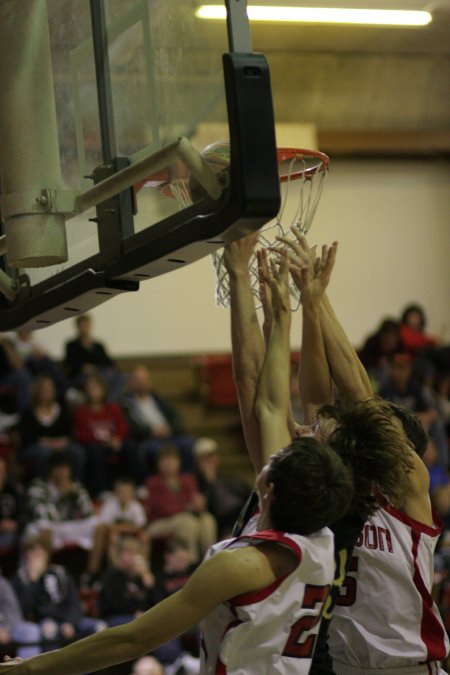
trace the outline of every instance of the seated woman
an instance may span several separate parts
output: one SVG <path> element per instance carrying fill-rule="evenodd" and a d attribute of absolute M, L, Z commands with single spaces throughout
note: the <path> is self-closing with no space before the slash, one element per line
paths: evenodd
<path fill-rule="evenodd" d="M 421 379 L 428 380 L 429 384 L 434 385 L 441 394 L 448 398 L 450 383 L 450 346 L 444 344 L 441 338 L 426 331 L 427 322 L 424 310 L 420 305 L 412 304 L 405 308 L 402 314 L 400 329 L 401 339 L 407 353 L 415 359 L 416 367 Z"/>
<path fill-rule="evenodd" d="M 71 461 L 74 479 L 82 481 L 84 475 L 85 457 L 85 451 L 80 445 L 72 440 L 72 422 L 70 414 L 63 402 L 58 400 L 55 383 L 50 375 L 41 375 L 34 380 L 31 388 L 30 407 L 22 413 L 20 421 L 20 431 L 22 442 L 22 448 L 19 453 L 19 459 L 27 464 L 27 468 L 33 474 L 40 478 L 45 478 L 48 472 L 49 460 L 54 453 L 63 452 L 69 457 Z"/>
<path fill-rule="evenodd" d="M 107 490 L 111 489 L 113 469 L 121 462 L 121 457 L 123 442 L 127 435 L 128 429 L 124 415 L 118 404 L 107 401 L 107 391 L 105 382 L 100 376 L 93 374 L 87 377 L 84 384 L 85 404 L 77 407 L 74 412 L 74 428 L 75 436 L 79 442 L 83 444 L 87 452 L 87 483 L 90 493 L 94 497 Z"/>
<path fill-rule="evenodd" d="M 206 498 L 199 492 L 195 478 L 192 474 L 180 472 L 181 460 L 179 451 L 175 446 L 167 445 L 161 450 L 157 463 L 158 475 L 148 477 L 147 484 L 149 495 L 146 506 L 147 515 L 150 522 L 149 531 L 151 537 L 168 537 L 174 535 L 185 540 L 188 544 L 192 560 L 197 561 L 217 539 L 217 526 L 214 518 L 206 509 Z"/>

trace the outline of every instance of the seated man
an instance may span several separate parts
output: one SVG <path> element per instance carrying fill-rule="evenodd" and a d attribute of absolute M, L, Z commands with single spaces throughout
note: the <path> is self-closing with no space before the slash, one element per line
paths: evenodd
<path fill-rule="evenodd" d="M 193 448 L 195 439 L 185 434 L 180 414 L 172 403 L 158 394 L 154 389 L 150 372 L 145 366 L 137 366 L 130 375 L 126 394 L 121 402 L 125 412 L 129 428 L 129 435 L 134 447 L 128 450 L 133 456 L 134 466 L 130 466 L 130 471 L 136 483 L 141 484 L 150 471 L 154 471 L 156 467 L 156 462 L 160 449 L 166 445 L 174 445 L 179 449 L 181 456 L 181 466 L 183 471 L 191 471 L 193 467 Z"/>
<path fill-rule="evenodd" d="M 218 526 L 219 538 L 224 538 L 230 534 L 234 524 L 251 491 L 248 485 L 235 475 L 226 475 L 220 471 L 220 456 L 218 444 L 213 439 L 204 438 L 198 440 L 194 448 L 196 468 L 195 474 L 200 492 L 204 495 L 207 501 L 207 509 L 215 517 Z"/>

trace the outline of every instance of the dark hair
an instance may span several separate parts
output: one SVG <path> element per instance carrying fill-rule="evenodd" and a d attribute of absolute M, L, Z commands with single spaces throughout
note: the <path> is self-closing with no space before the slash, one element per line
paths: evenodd
<path fill-rule="evenodd" d="M 393 414 L 400 420 L 405 433 L 410 443 L 417 454 L 422 458 L 428 445 L 429 438 L 422 424 L 414 414 L 407 408 L 398 404 L 387 402 Z"/>
<path fill-rule="evenodd" d="M 189 546 L 186 540 L 180 537 L 172 536 L 164 545 L 164 553 L 170 554 L 175 552 L 180 549 L 187 551 L 190 551 Z"/>
<path fill-rule="evenodd" d="M 59 452 L 54 452 L 50 455 L 48 463 L 48 471 L 49 473 L 55 468 L 62 466 L 68 466 L 72 469 L 72 462 L 69 456 L 66 452 L 61 452 L 57 451 Z"/>
<path fill-rule="evenodd" d="M 121 476 L 117 476 L 114 480 L 113 485 L 115 487 L 119 485 L 124 485 L 124 484 L 133 486 L 134 487 L 136 486 L 135 481 L 130 476 L 124 475 L 119 475 Z"/>
<path fill-rule="evenodd" d="M 105 380 L 99 375 L 94 372 L 86 377 L 83 388 L 87 404 L 91 401 L 88 392 L 89 383 L 93 382 L 97 384 L 101 388 L 103 392 L 102 403 L 106 403 L 108 395 L 107 394 L 107 388 Z"/>
<path fill-rule="evenodd" d="M 34 378 L 31 385 L 30 396 L 30 405 L 32 409 L 39 404 L 40 391 L 42 384 L 46 381 L 51 381 L 54 387 L 55 393 L 55 402 L 58 398 L 56 384 L 54 379 L 51 374 L 44 373 L 39 375 Z"/>
<path fill-rule="evenodd" d="M 46 552 L 49 558 L 51 556 L 53 551 L 50 542 L 44 537 L 35 536 L 27 539 L 23 542 L 23 548 L 24 552 L 35 549 L 36 548 L 40 548 Z"/>
<path fill-rule="evenodd" d="M 422 330 L 425 329 L 426 323 L 426 318 L 425 313 L 423 309 L 420 305 L 416 304 L 409 304 L 403 311 L 401 317 L 401 323 L 406 325 L 408 318 L 409 314 L 414 313 L 419 314 L 421 326 Z"/>
<path fill-rule="evenodd" d="M 336 405 L 323 406 L 318 412 L 319 418 L 334 420 L 337 425 L 326 440 L 352 470 L 355 486 L 354 496 L 351 511 L 356 514 L 367 518 L 377 509 L 377 503 L 373 493 L 373 488 L 378 487 L 394 505 L 401 505 L 408 485 L 408 475 L 414 466 L 407 450 L 406 439 L 393 422 L 391 405 L 380 399 L 373 398 L 357 402 L 338 401 Z"/>
<path fill-rule="evenodd" d="M 171 444 L 167 444 L 162 447 L 159 451 L 157 458 L 159 460 L 164 457 L 169 456 L 175 456 L 181 459 L 181 455 L 180 451 L 176 445 Z"/>
<path fill-rule="evenodd" d="M 90 316 L 87 314 L 83 314 L 78 316 L 77 316 L 75 320 L 76 326 L 79 326 L 81 323 L 86 322 L 90 322 L 92 321 Z"/>
<path fill-rule="evenodd" d="M 398 335 L 400 334 L 398 321 L 392 318 L 385 318 L 381 323 L 377 331 L 377 335 L 389 332 L 394 332 Z"/>
<path fill-rule="evenodd" d="M 351 474 L 337 454 L 327 445 L 311 437 L 304 437 L 293 440 L 291 444 L 273 457 L 269 465 L 266 479 L 268 484 L 273 484 L 273 498 L 270 511 L 271 520 L 275 529 L 304 535 L 308 535 L 334 522 L 344 515 L 350 504 L 353 492 L 353 484 Z"/>

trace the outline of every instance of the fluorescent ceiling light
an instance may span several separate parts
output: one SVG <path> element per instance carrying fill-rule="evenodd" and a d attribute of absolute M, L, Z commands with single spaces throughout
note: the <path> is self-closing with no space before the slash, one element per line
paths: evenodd
<path fill-rule="evenodd" d="M 331 23 L 401 26 L 423 26 L 429 24 L 432 20 L 431 14 L 425 11 L 361 9 L 322 7 L 324 8 L 285 6 L 261 6 L 251 5 L 247 7 L 248 18 L 253 21 L 286 22 Z M 202 5 L 196 11 L 196 17 L 204 19 L 226 19 L 225 5 Z"/>

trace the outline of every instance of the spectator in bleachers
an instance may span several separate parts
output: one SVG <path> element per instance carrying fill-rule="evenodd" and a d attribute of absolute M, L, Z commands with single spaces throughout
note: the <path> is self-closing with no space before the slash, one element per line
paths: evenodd
<path fill-rule="evenodd" d="M 151 656 L 145 656 L 135 662 L 133 666 L 133 669 L 130 675 L 165 675 L 164 667 L 155 657 Z"/>
<path fill-rule="evenodd" d="M 413 304 L 406 307 L 402 313 L 400 331 L 403 344 L 407 353 L 414 357 L 418 369 L 436 388 L 441 393 L 448 396 L 450 372 L 450 347 L 445 345 L 441 338 L 426 332 L 426 318 L 424 310 L 420 305 Z"/>
<path fill-rule="evenodd" d="M 44 651 L 60 646 L 64 642 L 91 634 L 106 627 L 104 622 L 83 615 L 76 586 L 74 581 L 63 566 L 50 564 L 51 550 L 43 539 L 36 538 L 25 543 L 24 560 L 12 580 L 12 584 L 20 604 L 24 617 L 29 621 L 38 625 L 40 629 Z"/>
<path fill-rule="evenodd" d="M 156 575 L 155 590 L 158 602 L 178 591 L 184 586 L 199 564 L 193 561 L 189 547 L 185 540 L 177 537 L 172 537 L 164 544 L 163 564 L 161 572 Z"/>
<path fill-rule="evenodd" d="M 182 589 L 198 565 L 192 559 L 189 547 L 185 541 L 176 537 L 172 537 L 164 544 L 163 565 L 161 571 L 156 575 L 155 586 L 155 594 L 157 603 Z M 170 660 L 175 661 L 180 669 L 183 664 L 187 672 L 191 672 L 189 666 L 194 666 L 193 672 L 198 673 L 199 663 L 192 657 L 183 652 L 183 641 L 198 645 L 198 630 L 196 626 L 183 636 L 171 641 L 170 645 L 172 651 Z"/>
<path fill-rule="evenodd" d="M 121 401 L 128 421 L 130 437 L 134 445 L 134 466 L 133 477 L 138 485 L 142 482 L 143 477 L 148 474 L 148 466 L 154 472 L 156 459 L 161 448 L 168 444 L 173 444 L 180 450 L 182 461 L 182 471 L 189 471 L 193 470 L 193 447 L 195 439 L 185 434 L 180 414 L 172 403 L 161 396 L 154 390 L 150 372 L 146 367 L 141 365 L 135 368 L 130 375 L 126 394 Z"/>
<path fill-rule="evenodd" d="M 46 351 L 43 345 L 35 339 L 33 332 L 23 328 L 18 328 L 13 339 L 16 351 L 22 360 L 25 367 L 32 377 L 45 374 L 52 377 L 57 388 L 59 398 L 64 397 L 67 386 L 67 382 L 59 365 Z"/>
<path fill-rule="evenodd" d="M 428 470 L 430 481 L 429 489 L 430 493 L 437 487 L 449 484 L 450 480 L 449 474 L 447 468 L 442 466 L 439 462 L 438 453 L 434 443 L 430 438 L 425 452 L 423 456 L 423 460 Z"/>
<path fill-rule="evenodd" d="M 111 489 L 112 481 L 112 473 L 115 468 L 119 467 L 123 460 L 122 453 L 124 440 L 128 432 L 128 426 L 122 410 L 117 403 L 107 401 L 106 384 L 100 376 L 92 374 L 86 377 L 84 387 L 85 403 L 76 407 L 73 414 L 74 422 L 74 433 L 76 438 L 84 447 L 86 451 L 87 469 L 87 477 L 86 482 L 92 496 L 96 497 L 101 493 Z"/>
<path fill-rule="evenodd" d="M 27 493 L 29 521 L 25 531 L 25 539 L 39 535 L 48 541 L 53 550 L 59 550 L 68 545 L 76 545 L 89 552 L 87 574 L 93 579 L 100 571 L 107 545 L 108 526 L 100 522 L 98 516 L 94 515 L 93 505 L 88 493 L 82 485 L 72 480 L 70 459 L 64 453 L 57 453 L 51 458 L 48 479 L 36 479 L 29 488 Z"/>
<path fill-rule="evenodd" d="M 71 459 L 74 475 L 77 480 L 82 480 L 84 475 L 85 461 L 85 450 L 71 438 L 72 430 L 72 420 L 69 411 L 64 403 L 58 400 L 54 380 L 49 375 L 40 375 L 33 381 L 31 393 L 30 407 L 22 413 L 20 423 L 20 433 L 22 441 L 22 447 L 19 453 L 19 459 L 25 463 L 27 470 L 41 478 L 46 476 L 50 458 L 55 454 L 65 452 Z"/>
<path fill-rule="evenodd" d="M 251 492 L 250 487 L 236 476 L 227 476 L 220 472 L 220 458 L 217 441 L 207 438 L 199 438 L 196 443 L 194 449 L 196 468 L 195 474 L 200 492 L 205 496 L 207 509 L 216 519 L 220 538 L 224 538 L 231 534 L 232 528 Z"/>
<path fill-rule="evenodd" d="M 124 375 L 117 369 L 113 360 L 102 343 L 94 339 L 92 335 L 92 321 L 89 315 L 80 315 L 75 320 L 77 334 L 74 339 L 66 343 L 64 363 L 66 369 L 66 373 L 70 383 L 75 389 L 82 390 L 84 386 L 85 377 L 90 374 L 96 373 L 102 376 L 106 383 L 109 400 L 118 400 L 123 390 L 125 379 Z"/>
<path fill-rule="evenodd" d="M 22 411 L 28 406 L 29 394 L 31 379 L 30 375 L 24 367 L 22 359 L 18 353 L 12 341 L 7 337 L 0 335 L 0 388 L 11 389 L 14 397 L 16 407 L 18 411 Z"/>
<path fill-rule="evenodd" d="M 411 356 L 404 354 L 397 354 L 392 357 L 387 381 L 380 389 L 379 393 L 381 397 L 405 407 L 414 412 L 435 444 L 438 451 L 440 464 L 446 469 L 449 465 L 449 453 L 445 427 L 433 400 L 426 388 L 420 384 L 418 380 L 413 377 Z"/>
<path fill-rule="evenodd" d="M 8 469 L 8 465 L 5 459 L 0 458 L 0 549 L 5 550 L 15 547 L 18 543 L 20 531 L 24 524 L 24 496 L 20 486 L 15 483 L 9 475 Z"/>
<path fill-rule="evenodd" d="M 385 318 L 381 323 L 376 332 L 370 335 L 366 340 L 362 348 L 359 350 L 358 354 L 370 377 L 379 385 L 383 383 L 386 377 L 389 367 L 389 360 L 395 354 L 401 353 L 403 349 L 400 334 L 400 325 L 396 320 L 389 318 Z"/>
<path fill-rule="evenodd" d="M 109 537 L 110 545 L 115 545 L 122 536 L 127 535 L 133 535 L 142 541 L 144 545 L 144 549 L 148 558 L 149 548 L 149 536 L 146 528 L 147 520 L 145 511 L 142 505 L 136 497 L 134 484 L 132 480 L 126 477 L 116 479 L 114 486 L 114 493 L 106 498 L 101 507 L 99 516 L 101 521 L 109 525 Z"/>
<path fill-rule="evenodd" d="M 110 627 L 127 623 L 147 610 L 155 604 L 154 587 L 155 580 L 150 568 L 142 542 L 132 536 L 124 536 L 117 541 L 116 546 L 115 563 L 103 574 L 99 601 L 100 613 Z"/>
<path fill-rule="evenodd" d="M 194 475 L 180 472 L 181 465 L 180 454 L 175 446 L 167 445 L 161 449 L 157 462 L 158 474 L 148 477 L 147 486 L 149 494 L 146 505 L 147 516 L 150 523 L 149 530 L 150 536 L 159 538 L 174 536 L 184 539 L 188 545 L 192 561 L 197 561 L 217 539 L 217 526 L 214 518 L 206 509 L 206 499 L 199 491 Z"/>
<path fill-rule="evenodd" d="M 41 639 L 39 627 L 35 624 L 24 621 L 22 611 L 18 600 L 14 590 L 10 582 L 0 573 L 0 646 L 8 650 L 13 647 L 12 642 L 19 643 L 15 651 L 17 656 L 21 658 L 27 658 L 39 654 L 41 651 L 39 643 Z"/>

